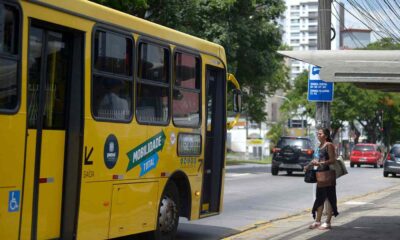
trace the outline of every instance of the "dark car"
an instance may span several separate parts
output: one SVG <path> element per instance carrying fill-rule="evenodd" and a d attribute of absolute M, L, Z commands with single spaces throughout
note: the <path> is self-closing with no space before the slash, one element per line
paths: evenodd
<path fill-rule="evenodd" d="M 301 173 L 304 169 L 304 168 L 313 158 L 313 153 L 314 153 L 310 139 L 303 137 L 281 137 L 278 142 L 275 148 L 273 148 L 273 156 L 272 160 L 271 171 L 272 175 L 278 175 L 279 171 L 286 171 L 289 175 L 296 171 Z"/>
<path fill-rule="evenodd" d="M 383 173 L 384 177 L 386 177 L 390 174 L 392 174 L 394 176 L 396 176 L 396 174 L 400 174 L 400 144 L 395 144 L 390 150 L 386 157 L 384 161 L 384 166 Z"/>

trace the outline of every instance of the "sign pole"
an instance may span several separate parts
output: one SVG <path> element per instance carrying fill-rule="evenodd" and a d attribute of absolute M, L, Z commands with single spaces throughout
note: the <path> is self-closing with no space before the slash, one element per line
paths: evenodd
<path fill-rule="evenodd" d="M 331 50 L 331 0 L 319 0 L 318 3 L 318 50 Z M 316 102 L 316 113 L 315 117 L 316 123 L 316 128 L 330 128 L 330 102 Z"/>

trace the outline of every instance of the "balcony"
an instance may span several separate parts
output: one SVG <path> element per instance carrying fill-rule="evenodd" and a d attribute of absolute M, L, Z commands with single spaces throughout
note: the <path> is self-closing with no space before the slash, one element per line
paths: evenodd
<path fill-rule="evenodd" d="M 308 28 L 309 32 L 317 32 L 318 31 L 318 27 L 316 26 L 309 26 Z"/>
<path fill-rule="evenodd" d="M 318 18 L 318 12 L 309 12 L 308 15 L 309 18 Z"/>
<path fill-rule="evenodd" d="M 300 42 L 301 45 L 308 45 L 309 44 L 309 40 L 307 39 L 302 39 Z"/>
<path fill-rule="evenodd" d="M 310 47 L 317 46 L 317 40 L 311 39 L 309 39 L 309 45 Z"/>
<path fill-rule="evenodd" d="M 310 26 L 317 26 L 318 22 L 317 19 L 309 19 L 308 24 Z"/>

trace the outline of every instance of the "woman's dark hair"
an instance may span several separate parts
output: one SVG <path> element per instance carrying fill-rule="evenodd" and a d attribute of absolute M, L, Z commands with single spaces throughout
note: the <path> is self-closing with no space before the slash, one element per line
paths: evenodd
<path fill-rule="evenodd" d="M 328 128 L 325 128 L 321 129 L 326 137 L 326 141 L 328 142 L 332 142 L 331 135 L 330 134 L 330 130 Z"/>

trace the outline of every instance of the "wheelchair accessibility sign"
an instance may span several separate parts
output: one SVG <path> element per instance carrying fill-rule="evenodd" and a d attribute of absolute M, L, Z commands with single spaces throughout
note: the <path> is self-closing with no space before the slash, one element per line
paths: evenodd
<path fill-rule="evenodd" d="M 20 207 L 20 192 L 19 190 L 17 191 L 10 191 L 9 193 L 8 208 L 8 212 L 18 212 Z"/>

